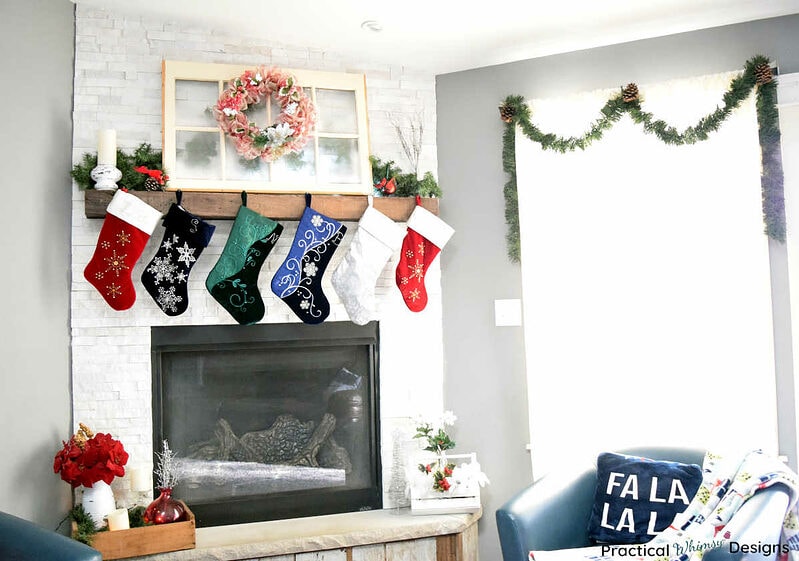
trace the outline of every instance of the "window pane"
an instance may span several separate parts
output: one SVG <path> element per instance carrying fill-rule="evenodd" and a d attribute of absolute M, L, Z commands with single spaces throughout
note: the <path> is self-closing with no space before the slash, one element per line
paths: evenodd
<path fill-rule="evenodd" d="M 319 138 L 319 170 L 320 178 L 323 182 L 342 183 L 358 183 L 360 179 L 358 160 L 358 139 Z"/>
<path fill-rule="evenodd" d="M 319 117 L 317 129 L 320 133 L 344 133 L 353 134 L 357 133 L 357 121 L 355 95 L 355 91 L 317 89 L 316 100 Z"/>
<path fill-rule="evenodd" d="M 252 160 L 248 160 L 240 156 L 236 150 L 233 139 L 226 137 L 225 147 L 226 149 L 225 157 L 226 165 L 226 179 L 244 180 L 242 179 L 269 181 L 269 165 L 260 158 L 256 158 Z"/>
<path fill-rule="evenodd" d="M 221 179 L 221 159 L 219 153 L 219 134 L 215 132 L 202 132 L 176 131 L 176 169 L 174 173 L 181 178 Z"/>
<path fill-rule="evenodd" d="M 217 126 L 211 110 L 218 97 L 218 82 L 175 80 L 175 126 Z"/>
<path fill-rule="evenodd" d="M 315 176 L 314 142 L 309 141 L 301 152 L 297 153 L 289 153 L 274 162 L 272 166 L 273 180 L 293 182 L 307 181 Z"/>

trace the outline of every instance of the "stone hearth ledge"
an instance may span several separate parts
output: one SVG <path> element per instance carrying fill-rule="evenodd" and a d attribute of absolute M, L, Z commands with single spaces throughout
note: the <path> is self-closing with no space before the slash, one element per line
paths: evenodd
<path fill-rule="evenodd" d="M 456 534 L 463 532 L 478 521 L 482 512 L 466 514 L 411 515 L 409 507 L 397 511 L 388 509 L 293 519 L 201 528 L 196 529 L 196 547 L 192 549 L 131 558 L 130 561 L 228 561 L 311 552 Z"/>

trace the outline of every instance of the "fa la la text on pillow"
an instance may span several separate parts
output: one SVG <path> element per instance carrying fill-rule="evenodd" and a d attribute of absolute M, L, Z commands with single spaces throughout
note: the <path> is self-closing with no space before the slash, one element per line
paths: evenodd
<path fill-rule="evenodd" d="M 589 528 L 589 536 L 599 542 L 619 544 L 644 543 L 666 528 L 678 513 L 685 510 L 701 484 L 702 478 L 701 468 L 697 465 L 655 460 L 605 452 L 598 457 L 598 480 Z"/>

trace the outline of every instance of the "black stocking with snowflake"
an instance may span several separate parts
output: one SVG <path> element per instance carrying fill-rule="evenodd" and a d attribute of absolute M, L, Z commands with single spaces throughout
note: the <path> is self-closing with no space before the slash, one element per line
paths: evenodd
<path fill-rule="evenodd" d="M 187 285 L 189 274 L 197 259 L 208 244 L 216 228 L 180 207 L 180 196 L 178 196 L 178 204 L 172 204 L 163 221 L 163 225 L 166 229 L 162 242 L 156 254 L 142 273 L 141 281 L 147 291 L 166 315 L 175 316 L 182 314 L 188 308 L 188 290 Z"/>

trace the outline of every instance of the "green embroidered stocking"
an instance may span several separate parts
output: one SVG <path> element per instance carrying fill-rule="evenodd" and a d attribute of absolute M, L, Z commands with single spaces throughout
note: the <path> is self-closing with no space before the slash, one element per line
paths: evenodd
<path fill-rule="evenodd" d="M 228 239 L 218 261 L 206 279 L 206 287 L 211 294 L 231 315 L 239 323 L 245 325 L 256 323 L 264 316 L 265 308 L 257 283 L 261 267 L 283 231 L 282 225 L 246 207 L 246 193 L 242 193 L 242 205 L 239 209 Z"/>

